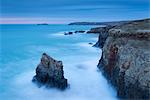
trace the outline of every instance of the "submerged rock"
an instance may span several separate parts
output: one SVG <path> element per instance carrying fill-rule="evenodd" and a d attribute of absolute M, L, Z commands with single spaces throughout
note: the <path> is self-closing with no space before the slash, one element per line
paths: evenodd
<path fill-rule="evenodd" d="M 35 82 L 40 85 L 45 85 L 47 87 L 55 87 L 61 89 L 65 89 L 67 86 L 67 79 L 64 78 L 64 74 L 62 61 L 58 61 L 49 56 L 45 53 L 43 53 L 40 64 L 37 66 L 36 71 L 36 75 L 34 76 L 32 81 Z"/>
<path fill-rule="evenodd" d="M 150 19 L 144 19 L 146 20 L 134 21 L 130 22 L 127 24 L 121 25 L 109 30 L 109 35 L 102 49 L 102 57 L 99 62 L 98 66 L 104 73 L 104 74 L 116 88 L 118 93 L 118 97 L 125 99 L 132 99 L 136 100 L 143 99 L 150 100 L 150 30 Z"/>
<path fill-rule="evenodd" d="M 92 45 L 94 44 L 90 42 L 89 44 Z"/>
<path fill-rule="evenodd" d="M 64 35 L 73 35 L 75 33 L 84 33 L 86 31 L 80 30 L 79 31 L 69 32 L 65 32 Z"/>
<path fill-rule="evenodd" d="M 64 35 L 72 35 L 74 33 L 72 32 L 65 32 Z"/>
<path fill-rule="evenodd" d="M 86 31 L 81 30 L 80 31 L 76 31 L 73 33 L 84 33 Z"/>

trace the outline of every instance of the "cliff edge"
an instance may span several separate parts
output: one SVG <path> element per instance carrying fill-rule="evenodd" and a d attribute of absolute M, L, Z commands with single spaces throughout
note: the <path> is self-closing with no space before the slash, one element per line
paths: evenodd
<path fill-rule="evenodd" d="M 101 69 L 104 74 L 110 81 L 117 90 L 118 94 L 119 97 L 125 99 L 150 99 L 150 19 L 143 19 L 145 20 L 132 21 L 113 28 L 109 30 L 107 39 L 106 40 L 103 48 L 102 49 L 102 56 L 97 67 Z"/>

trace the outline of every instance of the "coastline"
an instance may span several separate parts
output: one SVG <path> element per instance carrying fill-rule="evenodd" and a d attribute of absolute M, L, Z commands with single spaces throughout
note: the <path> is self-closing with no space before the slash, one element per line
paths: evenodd
<path fill-rule="evenodd" d="M 7 98 L 7 91 L 14 91 L 15 97 L 26 97 L 30 96 L 36 98 L 37 94 L 40 94 L 43 99 L 45 94 L 45 89 L 40 92 L 43 88 L 39 89 L 31 83 L 31 78 L 34 73 L 28 75 L 27 70 L 35 70 L 36 64 L 38 64 L 39 59 L 39 55 L 44 52 L 48 53 L 53 57 L 57 59 L 62 60 L 64 65 L 64 74 L 67 79 L 70 86 L 65 92 L 61 92 L 57 95 L 58 91 L 56 89 L 56 95 L 53 88 L 48 90 L 47 97 L 50 95 L 61 100 L 64 94 L 68 97 L 72 98 L 75 95 L 79 96 L 78 98 L 83 97 L 87 99 L 95 98 L 93 99 L 96 100 L 102 97 L 110 99 L 116 99 L 116 91 L 112 89 L 111 85 L 115 87 L 117 91 L 119 99 L 149 99 L 149 48 L 150 48 L 149 43 L 149 20 L 144 19 L 140 21 L 134 21 L 127 23 L 115 26 L 106 25 L 105 27 L 100 27 L 96 28 L 92 27 L 92 31 L 94 30 L 95 33 L 87 33 L 85 30 L 88 28 L 83 29 L 82 26 L 73 26 L 66 27 L 67 25 L 62 26 L 58 26 L 50 27 L 53 25 L 49 25 L 46 27 L 40 27 L 36 25 L 24 26 L 6 26 L 9 27 L 13 36 L 7 34 L 10 32 L 6 31 L 6 36 L 1 37 L 4 38 L 8 38 L 9 36 L 10 41 L 7 41 L 7 47 L 2 49 L 7 49 L 5 59 L 2 59 L 5 67 L 1 70 L 2 74 L 2 82 L 4 82 L 4 89 L 5 91 L 2 96 Z M 74 30 L 72 35 L 66 36 L 65 37 L 64 32 L 68 31 L 72 31 L 75 27 L 78 29 Z M 16 81 L 12 82 L 7 81 L 4 77 L 12 78 Z M 31 94 L 30 93 L 26 94 L 23 91 L 31 91 L 33 90 L 36 89 L 35 93 Z M 15 88 L 15 90 L 6 88 L 9 86 Z M 20 33 L 22 33 L 21 37 L 19 37 L 14 40 L 15 36 L 20 36 Z M 7 70 L 14 72 L 13 73 L 3 74 L 9 71 Z M 20 89 L 24 90 L 22 91 L 16 92 L 15 91 Z M 26 33 L 31 33 L 30 38 Z M 22 46 L 23 48 L 18 49 L 18 46 Z M 21 75 L 20 73 L 26 73 L 25 75 Z M 79 87 L 82 87 L 82 91 L 80 91 Z M 101 56 L 101 52 L 100 47 L 102 50 L 102 58 Z M 96 41 L 97 36 L 99 38 L 97 42 Z M 93 48 L 92 44 L 95 47 L 99 48 Z M 14 57 L 19 57 L 15 60 Z M 60 29 L 58 30 L 52 30 L 54 29 Z M 11 55 L 13 51 L 14 55 Z M 16 66 L 16 60 L 18 61 Z M 100 75 L 102 71 L 103 75 Z M 85 93 L 86 90 L 89 93 Z M 97 63 L 99 65 L 96 67 Z M 24 88 L 26 86 L 29 88 Z M 23 78 L 26 77 L 26 80 Z M 33 38 L 35 39 L 33 42 Z M 98 68 L 100 69 L 98 72 Z M 60 32 L 58 31 L 63 30 Z M 104 75 L 106 78 L 105 80 Z"/>
<path fill-rule="evenodd" d="M 97 33 L 99 34 L 99 38 L 97 42 L 94 46 L 97 47 L 102 48 L 102 56 L 100 59 L 97 67 L 99 68 L 110 83 L 116 88 L 118 97 L 122 99 L 143 99 L 147 100 L 150 99 L 150 62 L 149 64 L 150 58 L 150 50 L 149 52 L 150 46 L 150 19 L 145 19 L 141 20 L 135 20 L 126 22 L 122 21 L 123 23 L 114 24 L 114 26 L 111 21 L 111 25 L 106 25 L 105 27 L 101 27 L 93 28 L 88 32 L 91 33 Z M 73 25 L 77 24 L 81 25 L 82 24 L 88 24 L 86 25 L 93 24 L 97 24 L 95 23 L 73 23 Z"/>

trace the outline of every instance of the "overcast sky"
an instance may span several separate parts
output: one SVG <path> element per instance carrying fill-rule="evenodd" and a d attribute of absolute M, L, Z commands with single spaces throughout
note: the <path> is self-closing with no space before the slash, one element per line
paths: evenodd
<path fill-rule="evenodd" d="M 0 10 L 1 12 L 0 19 L 1 23 L 41 23 L 45 22 L 50 23 L 67 23 L 77 21 L 109 21 L 118 20 L 137 19 L 146 18 L 150 17 L 149 12 L 150 14 L 150 0 L 0 0 L 1 2 Z"/>

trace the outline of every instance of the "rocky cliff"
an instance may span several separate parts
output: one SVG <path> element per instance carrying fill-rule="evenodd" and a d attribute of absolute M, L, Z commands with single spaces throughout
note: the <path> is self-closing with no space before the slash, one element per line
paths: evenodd
<path fill-rule="evenodd" d="M 108 31 L 113 28 L 119 26 L 120 26 L 129 22 L 130 21 L 118 21 L 114 22 L 106 22 L 100 23 L 103 25 L 95 28 L 91 28 L 88 32 L 87 30 L 87 33 L 94 33 L 99 34 L 99 37 L 97 42 L 94 46 L 96 47 L 103 48 L 105 42 L 108 36 Z"/>
<path fill-rule="evenodd" d="M 36 75 L 34 76 L 32 81 L 37 83 L 39 86 L 44 85 L 47 87 L 55 87 L 63 90 L 64 89 L 67 87 L 67 79 L 64 78 L 63 66 L 62 61 L 58 61 L 49 56 L 45 53 L 43 53 L 40 64 L 37 66 L 36 71 Z"/>
<path fill-rule="evenodd" d="M 93 46 L 98 47 L 102 48 L 103 47 L 106 40 L 108 36 L 108 31 L 112 28 L 116 26 L 112 25 L 107 25 L 105 26 L 93 28 L 86 33 L 98 33 L 99 34 L 99 38 L 97 43 Z"/>
<path fill-rule="evenodd" d="M 119 98 L 130 99 L 150 99 L 150 19 L 143 19 L 145 20 L 132 21 L 116 27 L 109 30 L 109 34 L 102 49 L 102 56 L 99 62 L 98 66 L 113 85 L 117 90 Z"/>

